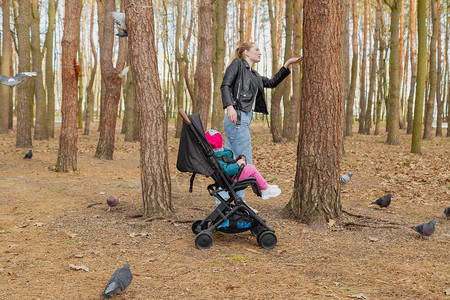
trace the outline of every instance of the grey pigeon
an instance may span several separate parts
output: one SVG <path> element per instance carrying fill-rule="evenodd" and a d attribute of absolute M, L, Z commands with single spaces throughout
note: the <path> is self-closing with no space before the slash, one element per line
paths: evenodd
<path fill-rule="evenodd" d="M 437 224 L 437 220 L 433 220 L 428 223 L 424 223 L 420 225 L 411 227 L 414 230 L 420 234 L 420 237 L 422 240 L 423 236 L 429 237 L 427 238 L 430 239 L 430 237 L 435 231 L 435 225 Z"/>
<path fill-rule="evenodd" d="M 447 220 L 450 216 L 450 207 L 446 207 L 445 211 L 444 209 L 444 215 L 445 213 Z"/>
<path fill-rule="evenodd" d="M 107 198 L 108 210 L 107 208 L 108 213 L 111 209 L 111 208 L 115 208 L 116 210 L 116 206 L 120 203 L 120 198 L 119 198 L 112 196 L 108 196 Z"/>
<path fill-rule="evenodd" d="M 22 158 L 25 159 L 31 159 L 33 155 L 32 152 L 32 150 L 29 150 L 29 152 L 25 154 L 26 155 Z"/>
<path fill-rule="evenodd" d="M 122 269 L 117 269 L 113 274 L 109 280 L 106 286 L 104 291 L 101 296 L 106 299 L 109 299 L 116 294 L 120 294 L 131 284 L 133 276 L 130 270 L 130 265 L 126 263 Z"/>
<path fill-rule="evenodd" d="M 341 174 L 340 181 L 342 184 L 347 184 L 350 180 L 353 175 L 353 173 L 351 172 L 347 175 L 342 175 Z"/>
<path fill-rule="evenodd" d="M 0 75 L 0 84 L 10 86 L 15 86 L 23 82 L 23 79 L 29 77 L 37 76 L 40 72 L 23 72 L 19 73 L 14 76 L 10 77 L 2 75 Z"/>
<path fill-rule="evenodd" d="M 380 206 L 380 208 L 386 207 L 386 208 L 390 205 L 391 201 L 392 193 L 391 195 L 390 193 L 385 196 L 381 197 L 375 201 L 370 204 L 375 204 Z"/>
<path fill-rule="evenodd" d="M 116 34 L 117 36 L 122 37 L 126 37 L 128 36 L 127 32 L 126 21 L 125 13 L 121 12 L 111 12 L 111 15 L 114 21 L 118 26 L 118 28 L 122 30 L 122 31 Z"/>

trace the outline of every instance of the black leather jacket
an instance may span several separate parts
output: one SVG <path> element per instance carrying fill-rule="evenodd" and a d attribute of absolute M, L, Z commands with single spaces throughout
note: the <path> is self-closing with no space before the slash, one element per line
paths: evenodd
<path fill-rule="evenodd" d="M 254 111 L 268 114 L 263 88 L 274 88 L 286 78 L 290 74 L 290 70 L 283 66 L 273 77 L 272 79 L 259 75 L 256 71 L 251 69 L 247 61 L 236 58 L 232 62 L 226 69 L 221 86 L 221 92 L 223 104 L 223 109 L 230 105 L 233 105 L 235 109 L 247 112 L 252 111 L 253 101 L 256 100 Z"/>

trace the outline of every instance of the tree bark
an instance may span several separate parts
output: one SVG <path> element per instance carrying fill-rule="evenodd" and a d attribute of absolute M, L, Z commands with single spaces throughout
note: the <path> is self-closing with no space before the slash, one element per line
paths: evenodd
<path fill-rule="evenodd" d="M 103 14 L 104 17 L 103 40 L 100 46 L 100 58 L 102 78 L 104 82 L 106 92 L 101 116 L 102 120 L 100 126 L 100 137 L 97 146 L 95 157 L 105 159 L 112 160 L 113 156 L 115 139 L 115 130 L 117 118 L 118 106 L 120 98 L 122 79 L 117 75 L 123 70 L 126 57 L 126 40 L 123 38 L 119 38 L 119 52 L 116 67 L 113 66 L 113 61 L 112 57 L 113 53 L 114 37 L 114 23 L 110 13 L 115 10 L 115 0 L 105 0 L 103 5 L 98 5 L 99 9 L 99 14 Z"/>
<path fill-rule="evenodd" d="M 283 105 L 284 113 L 283 126 L 282 137 L 287 138 L 289 127 L 292 127 L 295 120 L 295 112 L 292 111 L 291 106 L 291 85 L 292 77 L 291 77 L 287 79 L 286 78 L 286 82 L 283 93 Z M 292 30 L 293 22 L 293 0 L 285 0 L 285 46 L 284 61 L 286 61 L 292 57 L 292 38 L 293 28 Z"/>
<path fill-rule="evenodd" d="M 381 2 L 377 0 L 376 13 L 376 20 L 374 36 L 373 49 L 370 65 L 370 71 L 369 92 L 368 96 L 367 107 L 365 117 L 365 125 L 364 123 L 365 128 L 364 133 L 369 136 L 372 123 L 372 104 L 375 92 L 375 86 L 376 82 L 378 49 L 379 36 L 381 19 L 382 9 Z"/>
<path fill-rule="evenodd" d="M 384 57 L 386 47 L 384 21 L 383 15 L 381 12 L 380 16 L 380 47 L 379 69 L 378 80 L 378 89 L 376 109 L 375 128 L 374 135 L 379 135 L 380 131 L 381 111 L 385 97 L 385 93 L 384 84 L 386 76 L 386 70 L 385 55 Z M 377 0 L 377 7 L 380 6 L 382 7 L 382 0 Z"/>
<path fill-rule="evenodd" d="M 441 27 L 439 24 L 438 26 L 437 55 L 437 74 L 436 91 L 437 117 L 436 132 L 436 136 L 442 136 L 442 126 L 444 111 L 444 98 L 441 94 L 441 87 L 440 87 L 442 72 L 441 47 Z M 440 3 L 438 0 L 436 4 L 437 6 L 437 16 L 438 22 L 440 25 L 441 9 Z"/>
<path fill-rule="evenodd" d="M 140 159 L 142 194 L 144 206 L 144 216 L 172 213 L 173 209 L 171 199 L 171 186 L 168 157 L 167 138 L 164 109 L 164 102 L 161 96 L 161 92 L 157 61 L 157 57 L 154 38 L 153 9 L 151 0 L 127 0 L 125 6 L 128 34 L 131 67 L 135 81 L 136 103 L 140 125 Z M 148 38 L 143 39 L 141 33 L 146 31 Z"/>
<path fill-rule="evenodd" d="M 417 33 L 415 23 L 416 25 L 416 0 L 410 0 L 409 22 L 410 40 L 410 58 L 411 68 L 410 89 L 408 101 L 407 118 L 407 134 L 412 134 L 413 120 L 413 111 L 415 88 L 417 76 L 417 64 L 416 35 Z"/>
<path fill-rule="evenodd" d="M 183 82 L 184 78 L 184 66 L 183 59 L 181 51 L 181 30 L 182 16 L 183 12 L 182 7 L 183 0 L 178 0 L 177 5 L 177 19 L 176 23 L 175 46 L 175 55 L 177 63 L 178 68 L 178 72 L 174 72 L 179 76 L 176 79 L 176 92 L 175 90 L 177 108 L 184 108 L 183 102 L 184 96 Z M 180 135 L 183 121 L 178 113 L 176 116 L 176 130 L 175 137 L 179 139 Z"/>
<path fill-rule="evenodd" d="M 23 83 L 19 84 L 16 88 L 17 105 L 16 108 L 17 124 L 16 147 L 28 148 L 32 147 L 31 126 L 32 128 L 31 101 L 31 97 L 32 97 L 30 88 L 32 83 L 30 78 L 25 78 Z M 19 0 L 19 16 L 17 20 L 16 25 L 18 44 L 19 68 L 18 67 L 19 72 L 30 72 L 30 33 L 31 9 L 30 2 L 26 0 Z"/>
<path fill-rule="evenodd" d="M 369 0 L 364 0 L 364 15 L 363 44 L 362 63 L 360 77 L 360 101 L 359 128 L 358 133 L 364 133 L 364 127 L 366 108 L 366 71 L 367 57 L 366 59 L 367 53 L 367 46 L 368 24 L 368 15 L 370 8 L 369 4 Z"/>
<path fill-rule="evenodd" d="M 346 100 L 348 96 L 350 85 L 350 62 L 349 53 L 350 43 L 349 36 L 350 38 L 349 29 L 349 19 L 350 1 L 344 1 L 343 3 L 342 34 L 342 39 L 341 46 L 342 44 L 341 60 L 341 64 L 342 98 L 343 96 L 342 105 L 342 121 L 343 137 L 345 137 L 346 119 L 345 110 L 345 106 Z M 342 152 L 344 155 L 344 148 Z M 344 143 L 341 144 L 344 146 Z"/>
<path fill-rule="evenodd" d="M 45 53 L 45 80 L 47 100 L 47 133 L 49 138 L 54 138 L 54 133 L 55 101 L 55 87 L 54 85 L 55 81 L 53 69 L 53 49 L 54 33 L 56 14 L 56 9 L 55 0 L 48 0 L 48 26 L 44 45 Z"/>
<path fill-rule="evenodd" d="M 211 67 L 212 69 L 213 41 L 212 16 L 212 7 L 211 0 L 200 0 L 199 7 L 199 28 L 198 32 L 199 40 L 199 58 L 197 62 L 196 74 L 198 79 L 198 109 L 204 128 L 208 128 L 208 121 L 211 103 L 211 80 L 212 74 Z"/>
<path fill-rule="evenodd" d="M 389 73 L 389 95 L 387 117 L 387 127 L 388 135 L 386 143 L 392 145 L 397 145 L 399 142 L 399 98 L 400 88 L 399 65 L 399 27 L 400 15 L 399 0 L 394 0 L 391 6 L 391 24 L 390 31 L 391 35 L 390 46 Z"/>
<path fill-rule="evenodd" d="M 62 71 L 62 100 L 61 104 L 62 122 L 60 134 L 59 150 L 56 165 L 56 171 L 60 172 L 77 171 L 77 140 L 78 136 L 77 127 L 78 101 L 78 77 L 74 68 L 69 68 L 74 66 L 74 59 L 76 58 L 79 41 L 79 25 L 81 13 L 81 1 L 79 0 L 65 2 L 64 17 L 64 31 L 62 39 L 62 48 L 61 65 L 65 67 Z"/>
<path fill-rule="evenodd" d="M 357 43 L 358 23 L 357 2 L 356 0 L 352 0 L 352 17 L 353 21 L 352 42 L 352 49 L 353 53 L 351 73 L 351 81 L 348 95 L 346 105 L 346 121 L 345 136 L 353 136 L 352 130 L 353 124 L 354 123 L 353 118 L 353 111 L 354 101 L 356 89 L 356 85 L 358 65 L 358 47 Z"/>
<path fill-rule="evenodd" d="M 10 15 L 9 11 L 10 9 L 10 0 L 2 0 L 2 24 L 3 28 L 2 41 L 2 47 L 1 66 L 0 68 L 1 74 L 8 76 L 10 73 L 10 61 L 11 57 L 10 54 L 12 50 L 12 39 L 10 29 L 10 21 L 9 23 Z M 10 92 L 11 88 L 9 86 L 1 85 L 0 88 L 0 134 L 4 134 L 8 133 L 8 126 L 9 102 Z"/>
<path fill-rule="evenodd" d="M 342 95 L 341 86 L 341 68 L 340 64 L 342 19 L 342 2 L 338 0 L 319 1 L 313 0 L 304 0 L 304 48 L 302 94 L 301 108 L 302 112 L 301 125 L 297 154 L 297 169 L 293 196 L 285 208 L 286 212 L 291 212 L 295 218 L 310 225 L 315 224 L 323 227 L 328 220 L 337 218 L 341 212 L 340 193 L 340 161 L 342 137 L 341 124 Z M 323 51 L 326 47 L 327 51 Z"/>
<path fill-rule="evenodd" d="M 418 0 L 417 3 L 418 36 L 418 54 L 417 77 L 417 82 L 415 98 L 415 104 L 413 128 L 411 148 L 411 153 L 421 153 L 421 143 L 422 127 L 423 113 L 424 95 L 426 76 L 426 65 L 427 47 L 426 42 L 427 38 L 426 23 L 426 8 L 427 0 Z"/>
<path fill-rule="evenodd" d="M 223 127 L 224 111 L 221 98 L 220 86 L 223 79 L 225 61 L 224 63 L 226 47 L 225 38 L 225 33 L 227 18 L 227 8 L 228 0 L 216 0 L 215 5 L 215 18 L 216 22 L 215 31 L 215 41 L 214 45 L 215 47 L 213 67 L 213 78 L 214 82 L 213 99 L 213 106 L 211 122 L 211 128 L 223 132 Z"/>
<path fill-rule="evenodd" d="M 433 28 L 430 43 L 430 59 L 429 57 L 430 64 L 429 75 L 430 83 L 430 87 L 429 94 L 426 100 L 423 139 L 432 139 L 432 127 L 433 119 L 437 88 L 437 79 L 436 56 L 436 47 L 438 36 L 440 21 L 437 15 L 437 0 L 430 0 L 432 16 L 432 24 Z"/>

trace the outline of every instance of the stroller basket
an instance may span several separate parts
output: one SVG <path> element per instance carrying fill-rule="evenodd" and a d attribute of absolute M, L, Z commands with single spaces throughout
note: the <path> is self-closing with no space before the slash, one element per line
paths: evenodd
<path fill-rule="evenodd" d="M 177 161 L 177 169 L 182 172 L 186 172 L 193 173 L 191 180 L 191 188 L 195 174 L 199 173 L 211 178 L 215 181 L 206 188 L 211 196 L 220 200 L 221 204 L 216 207 L 206 218 L 197 220 L 192 224 L 192 230 L 196 235 L 195 243 L 198 249 L 207 249 L 211 247 L 213 242 L 212 233 L 215 230 L 228 233 L 236 233 L 250 230 L 257 239 L 258 244 L 265 249 L 271 249 L 277 244 L 277 238 L 273 230 L 267 226 L 265 221 L 256 214 L 235 192 L 243 190 L 251 185 L 253 191 L 257 196 L 261 196 L 261 192 L 255 178 L 250 177 L 242 180 L 238 180 L 242 171 L 245 166 L 241 166 L 237 175 L 232 179 L 225 173 L 218 161 L 214 156 L 214 151 L 204 135 L 204 130 L 200 118 L 198 114 L 187 116 L 185 112 L 180 108 L 178 111 L 184 120 L 181 132 L 179 149 Z M 227 192 L 229 196 L 226 200 L 218 193 Z"/>

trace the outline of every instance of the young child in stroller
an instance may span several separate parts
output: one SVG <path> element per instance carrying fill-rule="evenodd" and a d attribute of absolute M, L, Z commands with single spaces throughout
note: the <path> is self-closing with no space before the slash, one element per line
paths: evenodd
<path fill-rule="evenodd" d="M 220 164 L 226 173 L 234 179 L 235 175 L 238 174 L 239 168 L 243 164 L 244 168 L 239 178 L 241 180 L 250 177 L 254 177 L 256 180 L 261 190 L 261 199 L 266 200 L 272 197 L 276 197 L 280 195 L 281 191 L 277 185 L 269 185 L 253 164 L 246 164 L 245 156 L 240 155 L 233 160 L 233 152 L 229 149 L 223 147 L 223 139 L 221 133 L 215 130 L 211 129 L 205 132 L 205 136 L 207 140 L 211 145 L 213 149 L 215 158 L 218 158 Z M 220 201 L 216 200 L 216 204 L 220 204 Z"/>

